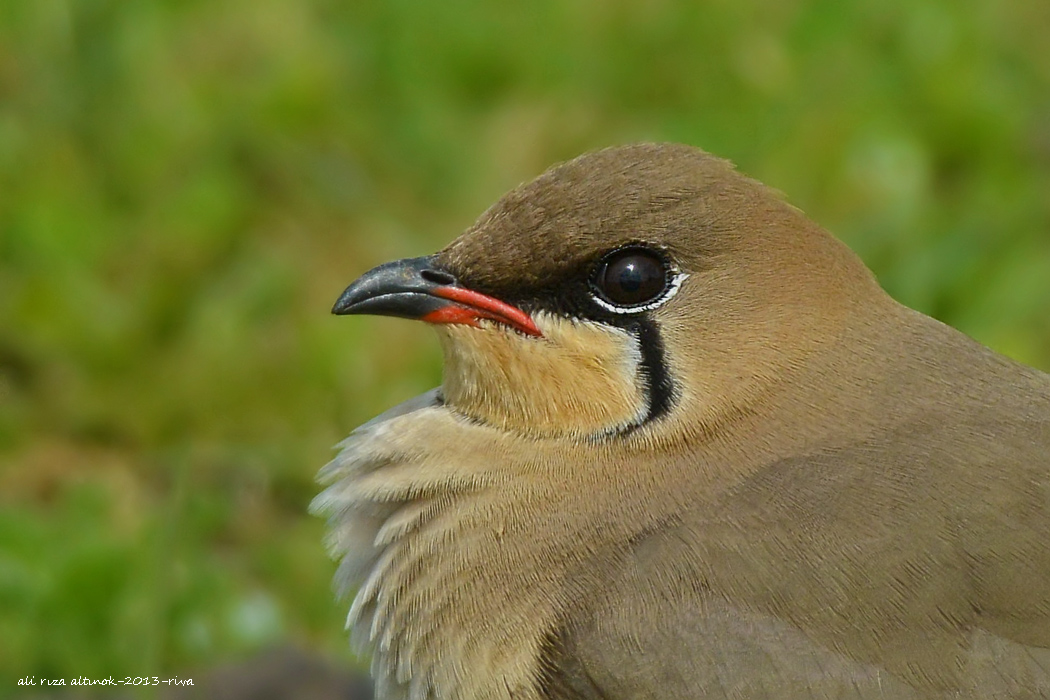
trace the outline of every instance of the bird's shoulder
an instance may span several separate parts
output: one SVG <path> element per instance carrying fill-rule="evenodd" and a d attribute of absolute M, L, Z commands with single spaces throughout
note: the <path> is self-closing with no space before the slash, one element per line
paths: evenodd
<path fill-rule="evenodd" d="M 719 494 L 704 499 L 631 545 L 586 602 L 588 611 L 551 635 L 546 653 L 575 660 L 546 664 L 562 675 L 550 678 L 551 697 L 598 697 L 645 697 L 646 688 L 660 688 L 661 697 L 686 697 L 989 698 L 1050 697 L 1050 414 L 1042 376 L 1014 378 L 1014 386 L 1028 387 L 1012 396 L 975 393 L 964 412 L 953 402 L 950 416 L 941 416 L 929 405 L 849 444 L 817 445 L 807 452 L 771 460 Z"/>

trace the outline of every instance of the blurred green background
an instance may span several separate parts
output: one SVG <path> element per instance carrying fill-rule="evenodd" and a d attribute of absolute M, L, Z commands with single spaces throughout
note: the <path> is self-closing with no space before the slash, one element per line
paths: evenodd
<path fill-rule="evenodd" d="M 245 657 L 274 644 L 290 643 L 351 664 L 341 626 L 346 606 L 332 600 L 321 522 L 306 515 L 315 472 L 331 456 L 330 447 L 359 422 L 439 381 L 441 358 L 428 328 L 395 320 L 330 317 L 333 300 L 358 273 L 389 258 L 426 254 L 448 242 L 504 191 L 556 162 L 597 147 L 639 140 L 683 140 L 732 159 L 746 172 L 773 185 L 859 252 L 894 296 L 1023 361 L 1050 369 L 1050 5 L 1044 0 L 652 1 L 542 0 L 531 3 L 295 0 L 1 0 L 0 5 L 0 695 L 13 691 L 18 678 L 174 674 Z"/>

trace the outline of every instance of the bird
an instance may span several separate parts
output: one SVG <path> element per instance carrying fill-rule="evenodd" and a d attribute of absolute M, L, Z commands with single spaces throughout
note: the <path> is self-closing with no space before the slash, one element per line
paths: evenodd
<path fill-rule="evenodd" d="M 377 698 L 588 700 L 727 698 L 1050 699 L 1050 376 L 992 351 L 964 334 L 891 298 L 855 253 L 769 187 L 738 172 L 731 163 L 686 144 L 646 143 L 607 148 L 567 161 L 507 193 L 440 253 L 382 264 L 355 280 L 335 303 L 334 314 L 375 314 L 423 320 L 437 329 L 444 360 L 441 385 L 355 429 L 319 478 L 325 486 L 311 508 L 328 519 L 328 547 L 340 561 L 334 578 L 341 594 L 354 594 L 347 621 L 353 643 L 370 652 Z"/>

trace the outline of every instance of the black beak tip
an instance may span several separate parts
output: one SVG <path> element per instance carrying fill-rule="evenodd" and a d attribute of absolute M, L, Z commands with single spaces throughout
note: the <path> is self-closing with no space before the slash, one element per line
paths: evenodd
<path fill-rule="evenodd" d="M 353 300 L 350 293 L 351 288 L 347 288 L 340 296 L 332 307 L 331 312 L 334 315 L 347 315 L 353 313 Z"/>
<path fill-rule="evenodd" d="M 385 263 L 367 272 L 348 286 L 333 305 L 331 313 L 335 315 L 370 314 L 419 319 L 436 310 L 448 305 L 449 301 L 435 297 L 433 293 L 443 282 L 455 280 L 452 276 L 432 268 L 433 256 Z"/>

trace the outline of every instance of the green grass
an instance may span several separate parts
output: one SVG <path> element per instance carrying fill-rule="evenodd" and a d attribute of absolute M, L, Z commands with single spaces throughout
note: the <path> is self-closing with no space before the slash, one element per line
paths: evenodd
<path fill-rule="evenodd" d="M 506 189 L 586 149 L 636 140 L 684 140 L 733 159 L 746 172 L 768 182 L 857 249 L 896 297 L 1021 360 L 1050 369 L 1050 43 L 1050 13 L 1045 2 L 866 0 L 855 2 L 610 2 L 542 0 L 520 8 L 471 2 L 336 3 L 329 0 L 227 0 L 219 1 L 7 0 L 0 4 L 0 696 L 20 677 L 175 673 L 246 654 L 280 639 L 341 654 L 344 607 L 331 601 L 321 523 L 306 516 L 315 472 L 349 429 L 393 403 L 438 383 L 441 363 L 427 329 L 389 319 L 332 319 L 327 310 L 345 284 L 370 265 L 442 247 Z"/>

